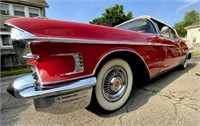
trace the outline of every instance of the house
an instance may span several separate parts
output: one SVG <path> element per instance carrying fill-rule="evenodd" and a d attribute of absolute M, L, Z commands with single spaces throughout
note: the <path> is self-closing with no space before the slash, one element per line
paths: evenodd
<path fill-rule="evenodd" d="M 0 19 L 1 17 L 0 24 L 0 40 L 1 58 L 1 69 L 5 69 L 9 67 L 15 67 L 20 66 L 25 64 L 25 61 L 23 61 L 18 57 L 17 56 L 14 51 L 10 37 L 10 32 L 5 28 L 4 23 L 7 20 L 11 18 L 22 17 L 36 17 L 40 16 L 41 17 L 45 17 L 45 8 L 48 8 L 48 5 L 46 1 L 44 0 L 1 0 L 0 5 Z"/>
<path fill-rule="evenodd" d="M 200 21 L 198 22 L 197 22 L 189 26 L 188 26 L 184 28 L 187 30 L 187 39 L 190 43 L 191 44 L 193 45 L 195 52 L 200 52 Z"/>

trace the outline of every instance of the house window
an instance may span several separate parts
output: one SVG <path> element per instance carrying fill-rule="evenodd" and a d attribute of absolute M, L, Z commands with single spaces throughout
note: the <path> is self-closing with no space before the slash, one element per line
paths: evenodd
<path fill-rule="evenodd" d="M 13 7 L 14 11 L 14 15 L 17 16 L 25 16 L 25 14 L 24 7 L 22 6 L 18 6 L 14 5 Z"/>
<path fill-rule="evenodd" d="M 5 46 L 12 46 L 11 40 L 10 39 L 10 35 L 1 35 L 2 39 L 2 45 Z"/>
<path fill-rule="evenodd" d="M 29 8 L 29 16 L 31 17 L 35 17 L 39 16 L 39 9 L 33 8 Z"/>
<path fill-rule="evenodd" d="M 9 5 L 8 4 L 0 3 L 0 13 L 4 15 L 9 15 Z"/>
<path fill-rule="evenodd" d="M 1 55 L 1 66 L 3 67 L 5 67 L 8 66 L 6 67 L 11 66 L 19 66 L 20 65 L 20 61 L 16 54 L 3 54 L 5 55 Z"/>

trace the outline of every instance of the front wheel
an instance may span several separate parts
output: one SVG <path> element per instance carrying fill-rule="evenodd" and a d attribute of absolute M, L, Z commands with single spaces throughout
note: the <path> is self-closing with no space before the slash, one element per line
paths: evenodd
<path fill-rule="evenodd" d="M 97 83 L 95 87 L 95 94 L 97 101 L 101 107 L 105 110 L 109 111 L 113 111 L 118 109 L 123 106 L 129 97 L 132 89 L 133 81 L 133 76 L 131 68 L 127 62 L 122 59 L 112 59 L 103 66 L 100 71 L 97 77 Z"/>

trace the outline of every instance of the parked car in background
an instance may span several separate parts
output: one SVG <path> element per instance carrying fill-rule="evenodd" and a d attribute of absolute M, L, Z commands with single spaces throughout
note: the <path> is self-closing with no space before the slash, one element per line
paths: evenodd
<path fill-rule="evenodd" d="M 179 38 L 175 30 L 168 25 L 156 19 L 149 16 L 143 16 L 125 22 L 115 27 L 110 27 L 87 24 L 38 18 L 19 18 L 7 20 L 5 24 L 10 28 L 13 45 L 18 55 L 27 59 L 27 63 L 32 66 L 33 73 L 17 79 L 7 89 L 10 94 L 17 98 L 27 98 L 34 99 L 34 104 L 37 111 L 56 113 L 68 112 L 87 107 L 90 103 L 94 104 L 91 98 L 97 101 L 98 105 L 105 110 L 110 111 L 116 110 L 123 106 L 129 97 L 133 87 L 137 83 L 141 84 L 175 67 L 179 66 L 184 69 L 187 65 L 187 61 L 191 56 L 184 41 Z"/>

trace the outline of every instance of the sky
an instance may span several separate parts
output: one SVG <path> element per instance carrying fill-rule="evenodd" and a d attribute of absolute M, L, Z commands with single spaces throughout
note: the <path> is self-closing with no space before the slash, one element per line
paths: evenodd
<path fill-rule="evenodd" d="M 158 19 L 172 26 L 176 23 L 182 21 L 184 18 L 184 14 L 189 11 L 194 10 L 196 10 L 200 12 L 200 0 L 46 0 L 49 6 L 50 7 L 46 9 L 46 17 L 50 19 L 63 20 L 76 22 L 89 23 L 89 21 L 91 21 L 95 18 L 102 16 L 102 15 L 105 11 L 105 9 L 113 6 L 117 4 L 123 5 L 124 9 L 124 11 L 126 14 L 130 11 L 132 12 L 134 17 L 145 15 L 148 15 Z"/>

